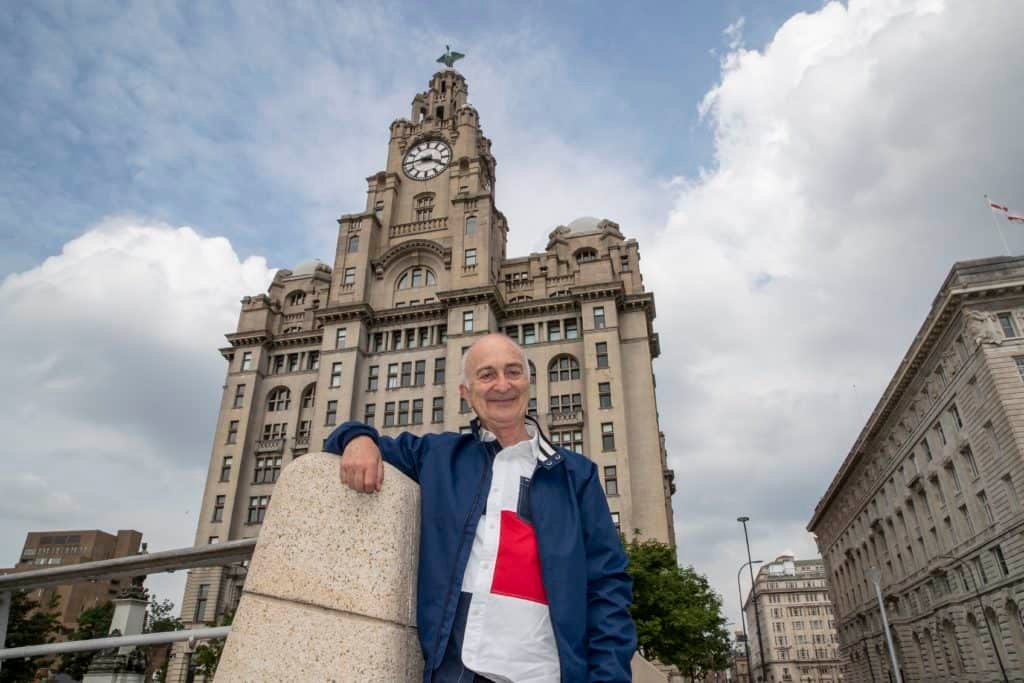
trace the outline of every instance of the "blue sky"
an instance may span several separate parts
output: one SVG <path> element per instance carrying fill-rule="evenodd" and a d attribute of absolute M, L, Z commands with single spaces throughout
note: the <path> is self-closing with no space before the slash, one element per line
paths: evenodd
<path fill-rule="evenodd" d="M 1024 213 L 1024 142 L 1019 134 L 1024 48 L 1014 29 L 1024 23 L 1024 4 L 1004 0 L 854 0 L 835 2 L 550 3 L 420 5 L 397 3 L 16 3 L 0 17 L 0 326 L 1 429 L 11 445 L 0 490 L 0 565 L 14 561 L 27 529 L 136 526 L 157 549 L 191 544 L 225 366 L 216 351 L 236 323 L 239 297 L 263 292 L 274 269 L 333 255 L 337 216 L 364 208 L 366 177 L 383 166 L 389 125 L 425 86 L 446 43 L 469 55 L 459 64 L 498 162 L 497 202 L 510 221 L 510 256 L 541 250 L 551 229 L 584 214 L 611 218 L 639 242 L 645 283 L 656 295 L 662 355 L 656 362 L 661 420 L 679 487 L 674 503 L 680 559 L 708 575 L 736 620 L 735 571 L 746 555 L 736 515 L 750 515 L 753 553 L 766 561 L 787 550 L 808 557 L 815 545 L 803 527 L 903 355 L 952 262 L 1003 252 L 981 198 L 984 192 Z M 156 590 L 178 600 L 178 578 L 154 577 Z M 1012 253 L 1024 251 L 1024 232 L 1005 228 Z"/>

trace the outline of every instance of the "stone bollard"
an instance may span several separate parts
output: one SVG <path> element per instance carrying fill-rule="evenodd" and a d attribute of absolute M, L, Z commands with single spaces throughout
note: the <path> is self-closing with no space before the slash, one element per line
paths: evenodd
<path fill-rule="evenodd" d="M 415 590 L 420 523 L 419 486 L 388 465 L 381 493 L 359 494 L 340 484 L 337 456 L 311 452 L 286 467 L 275 487 L 216 676 L 217 683 L 275 681 L 396 682 L 421 680 L 423 663 L 415 626 Z"/>

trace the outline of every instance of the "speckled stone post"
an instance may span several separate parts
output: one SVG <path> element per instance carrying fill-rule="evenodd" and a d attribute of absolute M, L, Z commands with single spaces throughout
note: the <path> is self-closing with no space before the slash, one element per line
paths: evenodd
<path fill-rule="evenodd" d="M 419 486 L 388 465 L 381 493 L 360 495 L 339 483 L 337 456 L 317 453 L 306 455 L 286 467 L 276 485 L 251 564 L 237 613 L 217 672 L 216 683 L 276 681 L 392 682 L 421 680 L 422 660 L 415 627 L 415 588 L 419 535 Z"/>

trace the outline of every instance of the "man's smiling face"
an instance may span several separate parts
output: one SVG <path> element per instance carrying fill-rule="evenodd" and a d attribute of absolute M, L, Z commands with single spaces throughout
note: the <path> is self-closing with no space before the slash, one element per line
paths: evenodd
<path fill-rule="evenodd" d="M 492 334 L 479 339 L 467 352 L 465 383 L 459 386 L 460 394 L 473 408 L 485 428 L 492 431 L 521 427 L 526 413 L 529 400 L 529 370 L 524 364 L 524 358 L 520 349 L 506 335 Z"/>

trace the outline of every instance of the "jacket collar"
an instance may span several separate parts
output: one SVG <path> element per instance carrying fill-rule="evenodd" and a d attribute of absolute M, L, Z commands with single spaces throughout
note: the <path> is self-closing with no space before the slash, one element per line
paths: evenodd
<path fill-rule="evenodd" d="M 539 422 L 534 416 L 528 414 L 524 416 L 529 429 L 535 432 L 540 451 L 539 464 L 547 470 L 563 462 L 564 458 L 546 436 Z M 481 426 L 479 418 L 474 418 L 470 424 L 474 438 L 481 442 L 485 441 L 485 436 L 491 433 Z"/>

